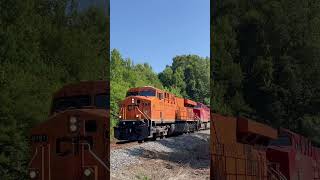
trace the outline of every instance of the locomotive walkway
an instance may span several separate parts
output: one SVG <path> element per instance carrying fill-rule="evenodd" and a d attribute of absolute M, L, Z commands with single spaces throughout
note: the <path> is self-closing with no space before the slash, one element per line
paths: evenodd
<path fill-rule="evenodd" d="M 140 144 L 134 142 L 125 144 L 115 145 L 111 145 L 111 156 L 110 154 L 111 162 L 111 179 L 114 180 L 150 179 L 154 180 L 161 179 L 177 180 L 188 179 L 209 179 L 210 165 L 209 144 L 210 130 L 206 130 L 193 133 L 181 135 L 182 136 L 172 137 L 155 141 L 150 141 Z"/>

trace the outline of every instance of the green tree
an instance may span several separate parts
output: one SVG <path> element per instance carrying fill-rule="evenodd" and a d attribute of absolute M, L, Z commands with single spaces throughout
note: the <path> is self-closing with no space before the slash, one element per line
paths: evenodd
<path fill-rule="evenodd" d="M 27 164 L 30 157 L 28 144 L 29 142 L 29 134 L 32 127 L 47 119 L 48 113 L 50 108 L 52 93 L 58 89 L 64 84 L 81 80 L 86 80 L 107 79 L 108 66 L 106 66 L 108 57 L 107 53 L 106 32 L 107 22 L 103 10 L 93 7 L 89 7 L 82 11 L 75 8 L 72 14 L 68 13 L 67 8 L 70 1 L 66 0 L 50 1 L 52 0 L 42 0 L 8 1 L 0 0 L 0 102 L 0 175 L 2 179 L 26 179 Z"/>
<path fill-rule="evenodd" d="M 213 17 L 211 22 L 212 36 L 211 42 L 212 56 L 212 89 L 213 99 L 212 106 L 216 112 L 227 114 L 242 115 L 266 122 L 275 127 L 284 127 L 310 137 L 312 136 L 306 129 L 312 124 L 317 126 L 319 117 L 319 100 L 320 94 L 319 77 L 320 73 L 319 56 L 320 37 L 317 32 L 319 32 L 320 14 L 316 9 L 320 7 L 320 2 L 309 0 L 303 2 L 295 0 L 268 1 L 264 0 L 260 1 L 216 1 L 212 6 Z M 313 131 L 313 139 L 319 139 L 320 134 Z"/>

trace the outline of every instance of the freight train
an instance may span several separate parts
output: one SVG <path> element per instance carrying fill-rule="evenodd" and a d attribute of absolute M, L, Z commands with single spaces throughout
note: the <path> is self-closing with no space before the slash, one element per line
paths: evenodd
<path fill-rule="evenodd" d="M 235 179 L 254 180 L 258 179 L 269 180 L 313 180 L 320 179 L 320 150 L 312 145 L 310 141 L 302 136 L 295 133 L 289 130 L 281 128 L 277 130 L 264 124 L 253 121 L 247 118 L 223 116 L 218 114 L 211 114 L 212 119 L 211 144 L 211 179 L 216 180 L 231 180 Z"/>
<path fill-rule="evenodd" d="M 109 83 L 106 81 L 87 81 L 78 83 L 67 85 L 58 90 L 53 96 L 51 112 L 47 120 L 32 129 L 30 138 L 32 150 L 32 157 L 29 164 L 29 173 L 30 179 L 37 180 L 69 180 L 73 179 L 80 180 L 94 180 L 109 179 L 109 141 Z"/>
<path fill-rule="evenodd" d="M 210 126 L 210 110 L 206 105 L 187 99 L 177 97 L 171 93 L 149 86 L 142 87 L 138 87 L 129 89 L 124 100 L 121 102 L 120 106 L 119 121 L 118 126 L 114 127 L 115 138 L 119 140 L 136 140 L 140 142 L 148 138 L 156 139 L 158 137 L 162 138 L 164 136 L 197 131 L 201 129 L 208 129 Z"/>

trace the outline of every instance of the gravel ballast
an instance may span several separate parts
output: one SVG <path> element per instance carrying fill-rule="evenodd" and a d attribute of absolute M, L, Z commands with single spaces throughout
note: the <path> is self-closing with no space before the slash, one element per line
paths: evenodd
<path fill-rule="evenodd" d="M 209 143 L 210 131 L 206 130 L 193 133 L 180 135 L 181 136 L 171 137 L 155 141 L 149 141 L 139 144 L 134 144 L 120 148 L 111 149 L 110 159 L 111 179 L 115 180 L 122 179 L 184 179 L 188 178 L 197 179 L 209 179 L 209 166 L 210 160 Z"/>

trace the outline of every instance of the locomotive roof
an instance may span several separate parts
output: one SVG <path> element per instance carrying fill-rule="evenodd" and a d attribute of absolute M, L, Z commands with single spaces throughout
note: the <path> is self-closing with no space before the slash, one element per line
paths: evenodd
<path fill-rule="evenodd" d="M 297 138 L 305 140 L 310 141 L 309 139 L 304 136 L 300 134 L 298 134 L 288 129 L 284 128 L 279 128 L 279 129 L 280 132 L 284 132 L 288 134 L 289 134 L 295 138 Z"/>
<path fill-rule="evenodd" d="M 255 134 L 260 135 L 266 137 L 270 139 L 276 139 L 278 136 L 277 130 L 265 124 L 257 122 L 247 118 L 243 117 L 238 117 L 237 120 L 237 127 L 239 132 L 244 133 Z"/>
<path fill-rule="evenodd" d="M 142 87 L 137 87 L 131 88 L 127 91 L 138 91 L 136 90 L 140 91 L 138 90 L 149 89 L 153 89 L 159 91 L 168 93 L 173 95 L 173 94 L 164 90 L 162 90 L 158 88 L 151 86 L 140 86 Z"/>
<path fill-rule="evenodd" d="M 109 91 L 109 85 L 108 81 L 98 80 L 96 81 L 82 81 L 75 83 L 68 84 L 64 86 L 53 94 L 56 99 L 57 97 L 74 96 L 80 95 L 95 94 L 108 93 Z"/>

